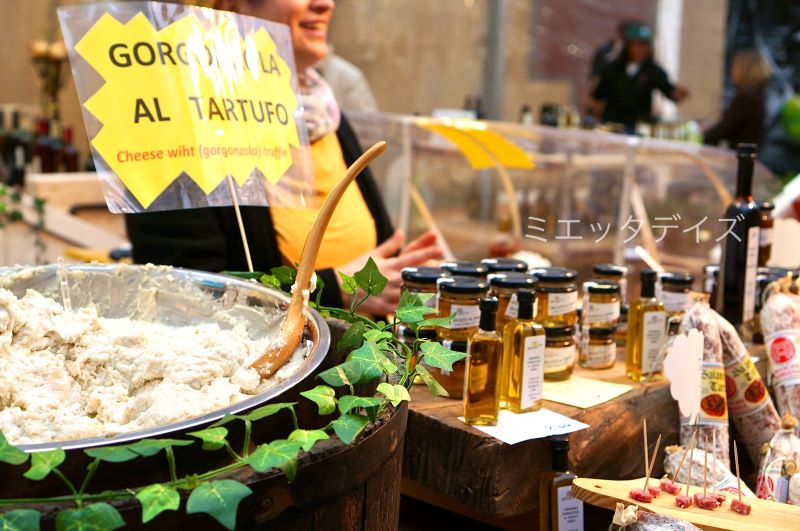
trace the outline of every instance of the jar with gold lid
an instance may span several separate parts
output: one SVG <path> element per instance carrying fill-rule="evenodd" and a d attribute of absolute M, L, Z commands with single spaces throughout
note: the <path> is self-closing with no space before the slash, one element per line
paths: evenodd
<path fill-rule="evenodd" d="M 574 326 L 561 324 L 545 328 L 544 379 L 556 381 L 568 379 L 572 374 L 576 360 L 576 346 L 574 336 Z"/>
<path fill-rule="evenodd" d="M 453 276 L 463 276 L 485 278 L 489 271 L 488 266 L 479 262 L 465 261 L 448 261 L 440 263 L 440 268 L 448 272 Z"/>
<path fill-rule="evenodd" d="M 529 268 L 527 262 L 518 259 L 508 258 L 486 258 L 480 261 L 484 265 L 488 267 L 489 273 L 502 272 L 513 272 L 526 273 Z"/>
<path fill-rule="evenodd" d="M 602 280 L 616 282 L 620 287 L 621 306 L 625 306 L 627 303 L 627 279 L 628 267 L 609 263 L 601 263 L 593 265 L 593 277 L 598 280 Z"/>
<path fill-rule="evenodd" d="M 534 290 L 537 283 L 537 279 L 530 275 L 524 273 L 512 272 L 491 273 L 488 278 L 491 289 L 491 294 L 497 298 L 499 303 L 496 319 L 496 330 L 502 334 L 504 328 L 507 323 L 516 319 L 518 307 L 517 294 L 519 290 L 524 288 Z"/>
<path fill-rule="evenodd" d="M 620 287 L 618 283 L 611 281 L 594 279 L 583 283 L 583 293 L 582 322 L 585 327 L 615 327 L 619 324 L 621 310 L 620 297 Z"/>
<path fill-rule="evenodd" d="M 615 363 L 617 354 L 615 337 L 616 327 L 593 327 L 588 330 L 588 338 L 584 342 L 579 355 L 579 366 L 589 369 L 606 369 L 612 367 Z"/>
<path fill-rule="evenodd" d="M 443 340 L 460 341 L 466 341 L 477 331 L 480 318 L 479 299 L 487 295 L 489 287 L 488 282 L 483 278 L 464 276 L 453 276 L 439 278 L 437 282 L 438 296 L 438 306 L 437 313 L 439 317 L 445 317 L 456 314 L 449 328 L 437 327 L 438 337 Z"/>
<path fill-rule="evenodd" d="M 680 323 L 685 313 L 693 303 L 691 292 L 694 278 L 691 274 L 684 272 L 666 272 L 659 275 L 660 285 L 660 292 L 657 291 L 657 298 L 662 301 L 669 320 L 669 336 L 677 335 Z"/>
<path fill-rule="evenodd" d="M 437 381 L 448 393 L 450 398 L 455 398 L 459 399 L 463 397 L 465 366 L 466 360 L 462 359 L 452 364 L 452 370 L 450 371 L 433 367 L 429 369 Z M 443 340 L 442 345 L 447 349 L 463 353 L 467 353 L 468 345 L 466 341 L 457 341 Z"/>
<path fill-rule="evenodd" d="M 532 270 L 531 274 L 539 280 L 536 286 L 537 303 L 536 320 L 545 327 L 552 326 L 575 325 L 577 320 L 577 270 L 560 267 L 546 267 Z"/>

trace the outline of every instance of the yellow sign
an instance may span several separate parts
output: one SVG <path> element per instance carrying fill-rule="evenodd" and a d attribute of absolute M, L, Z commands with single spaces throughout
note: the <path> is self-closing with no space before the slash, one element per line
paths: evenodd
<path fill-rule="evenodd" d="M 230 174 L 241 187 L 257 169 L 274 185 L 292 165 L 292 148 L 299 147 L 298 126 L 295 119 L 298 104 L 292 83 L 293 70 L 281 56 L 269 32 L 263 27 L 244 34 L 237 22 L 237 15 L 217 13 L 213 23 L 202 23 L 192 12 L 158 30 L 141 11 L 123 24 L 106 12 L 85 33 L 73 48 L 103 78 L 102 87 L 84 102 L 85 108 L 103 124 L 91 142 L 96 152 L 142 206 L 146 209 L 183 172 L 208 195 Z"/>

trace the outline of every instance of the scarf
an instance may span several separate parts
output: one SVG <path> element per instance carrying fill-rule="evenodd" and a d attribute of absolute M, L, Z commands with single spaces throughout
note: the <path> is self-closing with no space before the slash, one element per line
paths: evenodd
<path fill-rule="evenodd" d="M 317 71 L 312 68 L 308 68 L 299 75 L 299 82 L 304 121 L 308 136 L 311 143 L 338 129 L 341 116 L 338 104 L 330 87 Z"/>

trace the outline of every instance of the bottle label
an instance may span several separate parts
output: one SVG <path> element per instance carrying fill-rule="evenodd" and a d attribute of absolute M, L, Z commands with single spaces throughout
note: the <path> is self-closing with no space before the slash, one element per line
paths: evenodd
<path fill-rule="evenodd" d="M 643 313 L 642 334 L 642 372 L 645 374 L 660 371 L 663 365 L 663 361 L 662 350 L 664 346 L 666 334 L 666 311 L 651 311 Z"/>
<path fill-rule="evenodd" d="M 575 311 L 577 303 L 577 291 L 574 291 L 566 293 L 548 293 L 548 316 L 557 316 L 571 313 Z"/>
<path fill-rule="evenodd" d="M 725 367 L 725 387 L 728 409 L 731 415 L 742 416 L 754 413 L 765 407 L 769 401 L 768 392 L 749 354 L 745 353 L 741 358 L 734 360 Z"/>
<path fill-rule="evenodd" d="M 480 310 L 477 305 L 473 306 L 469 305 L 451 304 L 451 314 L 455 312 L 456 316 L 451 323 L 450 329 L 465 329 L 479 326 L 480 316 Z"/>
<path fill-rule="evenodd" d="M 572 485 L 562 486 L 557 488 L 558 527 L 559 531 L 583 531 L 584 528 L 583 505 L 582 501 L 571 495 Z"/>
<path fill-rule="evenodd" d="M 585 350 L 585 355 L 586 365 L 588 368 L 599 367 L 606 367 L 614 362 L 616 358 L 616 346 L 613 342 L 606 344 L 588 344 Z"/>
<path fill-rule="evenodd" d="M 524 343 L 522 379 L 522 386 L 520 400 L 521 409 L 526 409 L 531 407 L 542 398 L 545 339 L 544 335 L 526 337 Z"/>
<path fill-rule="evenodd" d="M 544 372 L 549 373 L 558 372 L 567 369 L 574 364 L 576 351 L 575 345 L 571 345 L 564 347 L 550 347 L 545 349 L 544 360 Z"/>
<path fill-rule="evenodd" d="M 748 228 L 746 264 L 744 284 L 743 305 L 743 313 L 742 318 L 744 323 L 751 321 L 754 317 L 755 305 L 756 275 L 757 271 L 759 248 L 759 226 Z"/>
<path fill-rule="evenodd" d="M 773 379 L 773 385 L 793 385 L 800 384 L 800 329 L 790 329 L 777 332 L 766 337 L 769 369 Z"/>
<path fill-rule="evenodd" d="M 770 246 L 772 244 L 773 232 L 773 228 L 761 228 L 759 236 L 759 246 L 762 247 Z"/>
<path fill-rule="evenodd" d="M 692 302 L 691 296 L 689 292 L 678 292 L 662 291 L 661 299 L 665 307 L 665 310 L 670 313 L 680 312 L 684 312 L 691 306 Z"/>
<path fill-rule="evenodd" d="M 517 297 L 517 293 L 513 293 L 510 298 L 508 304 L 504 313 L 505 318 L 513 320 L 518 318 L 518 310 L 519 306 Z"/>
<path fill-rule="evenodd" d="M 619 320 L 620 316 L 620 306 L 619 301 L 610 303 L 603 303 L 589 302 L 587 297 L 587 301 L 584 307 L 584 324 L 589 325 L 593 324 L 615 322 Z"/>
<path fill-rule="evenodd" d="M 700 411 L 698 417 L 697 424 L 706 425 L 713 424 L 711 425 L 722 424 L 727 425 L 728 421 L 728 413 L 726 395 L 726 389 L 725 370 L 721 363 L 704 362 L 701 375 L 701 392 Z"/>

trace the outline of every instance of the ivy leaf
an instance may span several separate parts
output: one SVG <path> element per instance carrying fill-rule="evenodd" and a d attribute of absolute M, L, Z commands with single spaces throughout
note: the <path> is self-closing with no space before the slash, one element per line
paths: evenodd
<path fill-rule="evenodd" d="M 193 490 L 187 501 L 186 508 L 187 514 L 204 513 L 208 514 L 229 530 L 234 530 L 236 523 L 236 515 L 239 503 L 246 497 L 252 494 L 252 490 L 238 481 L 227 479 L 223 479 L 201 484 Z"/>
<path fill-rule="evenodd" d="M 117 529 L 126 525 L 124 521 L 117 510 L 107 503 L 101 502 L 85 506 L 81 508 L 62 511 L 57 514 L 56 519 L 56 531 L 91 531 L 112 530 Z"/>
<path fill-rule="evenodd" d="M 433 396 L 449 396 L 447 390 L 443 388 L 429 371 L 422 365 L 418 363 L 415 368 L 416 372 L 422 379 L 428 387 Z"/>
<path fill-rule="evenodd" d="M 369 408 L 379 406 L 381 403 L 381 399 L 376 397 L 365 397 L 350 395 L 340 397 L 339 402 L 339 409 L 342 415 L 345 415 L 355 408 L 363 407 L 364 408 Z"/>
<path fill-rule="evenodd" d="M 366 340 L 363 345 L 351 353 L 348 357 L 348 362 L 360 362 L 362 368 L 360 377 L 355 383 L 359 382 L 364 383 L 369 382 L 381 376 L 385 373 L 390 374 L 397 372 L 397 366 L 390 360 L 386 356 L 381 350 L 379 346 Z"/>
<path fill-rule="evenodd" d="M 28 458 L 28 454 L 16 447 L 10 444 L 2 433 L 0 431 L 0 461 L 13 465 L 19 465 L 25 463 Z"/>
<path fill-rule="evenodd" d="M 331 387 L 323 385 L 319 385 L 314 388 L 299 394 L 317 404 L 319 415 L 328 415 L 334 412 L 336 408 L 335 392 Z"/>
<path fill-rule="evenodd" d="M 338 273 L 342 281 L 341 290 L 350 295 L 354 295 L 358 287 L 356 280 L 352 277 L 340 271 Z"/>
<path fill-rule="evenodd" d="M 296 276 L 297 272 L 295 269 L 288 266 L 278 266 L 280 267 L 275 267 L 270 270 L 271 274 L 283 285 L 292 285 L 295 281 Z"/>
<path fill-rule="evenodd" d="M 257 280 L 264 285 L 274 288 L 279 289 L 283 288 L 280 282 L 274 275 L 262 274 Z"/>
<path fill-rule="evenodd" d="M 368 331 L 363 334 L 364 339 L 373 343 L 377 344 L 383 341 L 394 338 L 393 334 L 390 332 L 382 330 L 373 329 Z"/>
<path fill-rule="evenodd" d="M 382 275 L 372 257 L 369 257 L 364 267 L 353 275 L 358 286 L 367 294 L 371 296 L 379 295 L 385 288 L 389 280 Z"/>
<path fill-rule="evenodd" d="M 345 444 L 349 444 L 354 441 L 357 436 L 362 432 L 369 422 L 366 416 L 347 414 L 340 417 L 331 424 L 336 434 Z"/>
<path fill-rule="evenodd" d="M 416 324 L 417 327 L 438 326 L 446 328 L 450 328 L 452 321 L 455 317 L 455 314 L 445 317 L 438 317 L 426 319 L 418 322 Z"/>
<path fill-rule="evenodd" d="M 285 440 L 275 440 L 268 444 L 263 444 L 257 447 L 244 461 L 258 472 L 264 472 L 269 469 L 274 468 L 280 469 L 287 477 L 290 482 L 295 479 L 297 468 L 297 453 L 302 444 L 301 442 Z"/>
<path fill-rule="evenodd" d="M 318 375 L 325 383 L 335 387 L 354 384 L 358 382 L 364 371 L 364 364 L 357 360 L 354 361 L 348 360 L 323 372 Z"/>
<path fill-rule="evenodd" d="M 189 432 L 188 435 L 196 437 L 203 441 L 202 448 L 204 450 L 217 450 L 223 448 L 226 442 L 226 438 L 228 434 L 228 430 L 223 427 L 211 427 L 209 428 L 195 432 Z"/>
<path fill-rule="evenodd" d="M 377 391 L 383 393 L 390 402 L 396 407 L 403 401 L 410 401 L 411 399 L 407 389 L 402 384 L 395 384 L 393 385 L 382 381 L 377 387 Z"/>
<path fill-rule="evenodd" d="M 38 511 L 29 509 L 20 509 L 9 511 L 4 513 L 0 513 L 0 530 L 5 531 L 38 531 L 40 528 L 40 514 Z"/>
<path fill-rule="evenodd" d="M 257 408 L 246 415 L 240 416 L 240 418 L 254 422 L 256 421 L 272 415 L 284 409 L 291 409 L 297 402 L 293 402 L 291 403 L 282 403 L 270 404 Z"/>
<path fill-rule="evenodd" d="M 431 313 L 431 308 L 423 306 L 414 306 L 416 307 L 398 308 L 396 315 L 398 319 L 408 324 L 416 323 L 422 320 L 426 314 Z"/>
<path fill-rule="evenodd" d="M 194 443 L 189 440 L 165 439 L 143 439 L 128 445 L 127 448 L 133 452 L 144 457 L 150 457 L 169 447 L 176 446 L 188 446 Z"/>
<path fill-rule="evenodd" d="M 444 370 L 452 371 L 452 364 L 466 357 L 466 353 L 454 351 L 447 349 L 437 342 L 427 341 L 420 344 L 420 349 L 423 354 L 423 360 L 427 365 Z"/>
<path fill-rule="evenodd" d="M 288 440 L 299 443 L 304 451 L 309 452 L 316 442 L 316 441 L 329 439 L 329 437 L 325 431 L 317 429 L 318 430 L 310 430 L 296 429 L 289 435 Z"/>
<path fill-rule="evenodd" d="M 126 462 L 140 457 L 141 455 L 133 451 L 127 446 L 115 446 L 91 448 L 84 450 L 84 453 L 89 456 L 95 458 L 108 462 L 117 463 Z"/>
<path fill-rule="evenodd" d="M 344 333 L 338 343 L 336 349 L 337 353 L 345 350 L 349 348 L 355 349 L 361 346 L 363 342 L 363 338 L 364 334 L 367 330 L 367 325 L 361 321 L 357 321 L 350 326 Z"/>
<path fill-rule="evenodd" d="M 37 481 L 44 479 L 51 471 L 65 461 L 65 452 L 60 447 L 49 451 L 36 452 L 31 455 L 31 468 L 22 475 L 26 478 Z"/>
<path fill-rule="evenodd" d="M 176 489 L 168 485 L 154 484 L 137 491 L 136 497 L 140 502 L 142 506 L 142 523 L 147 523 L 165 510 L 178 510 L 180 506 L 180 495 Z"/>

